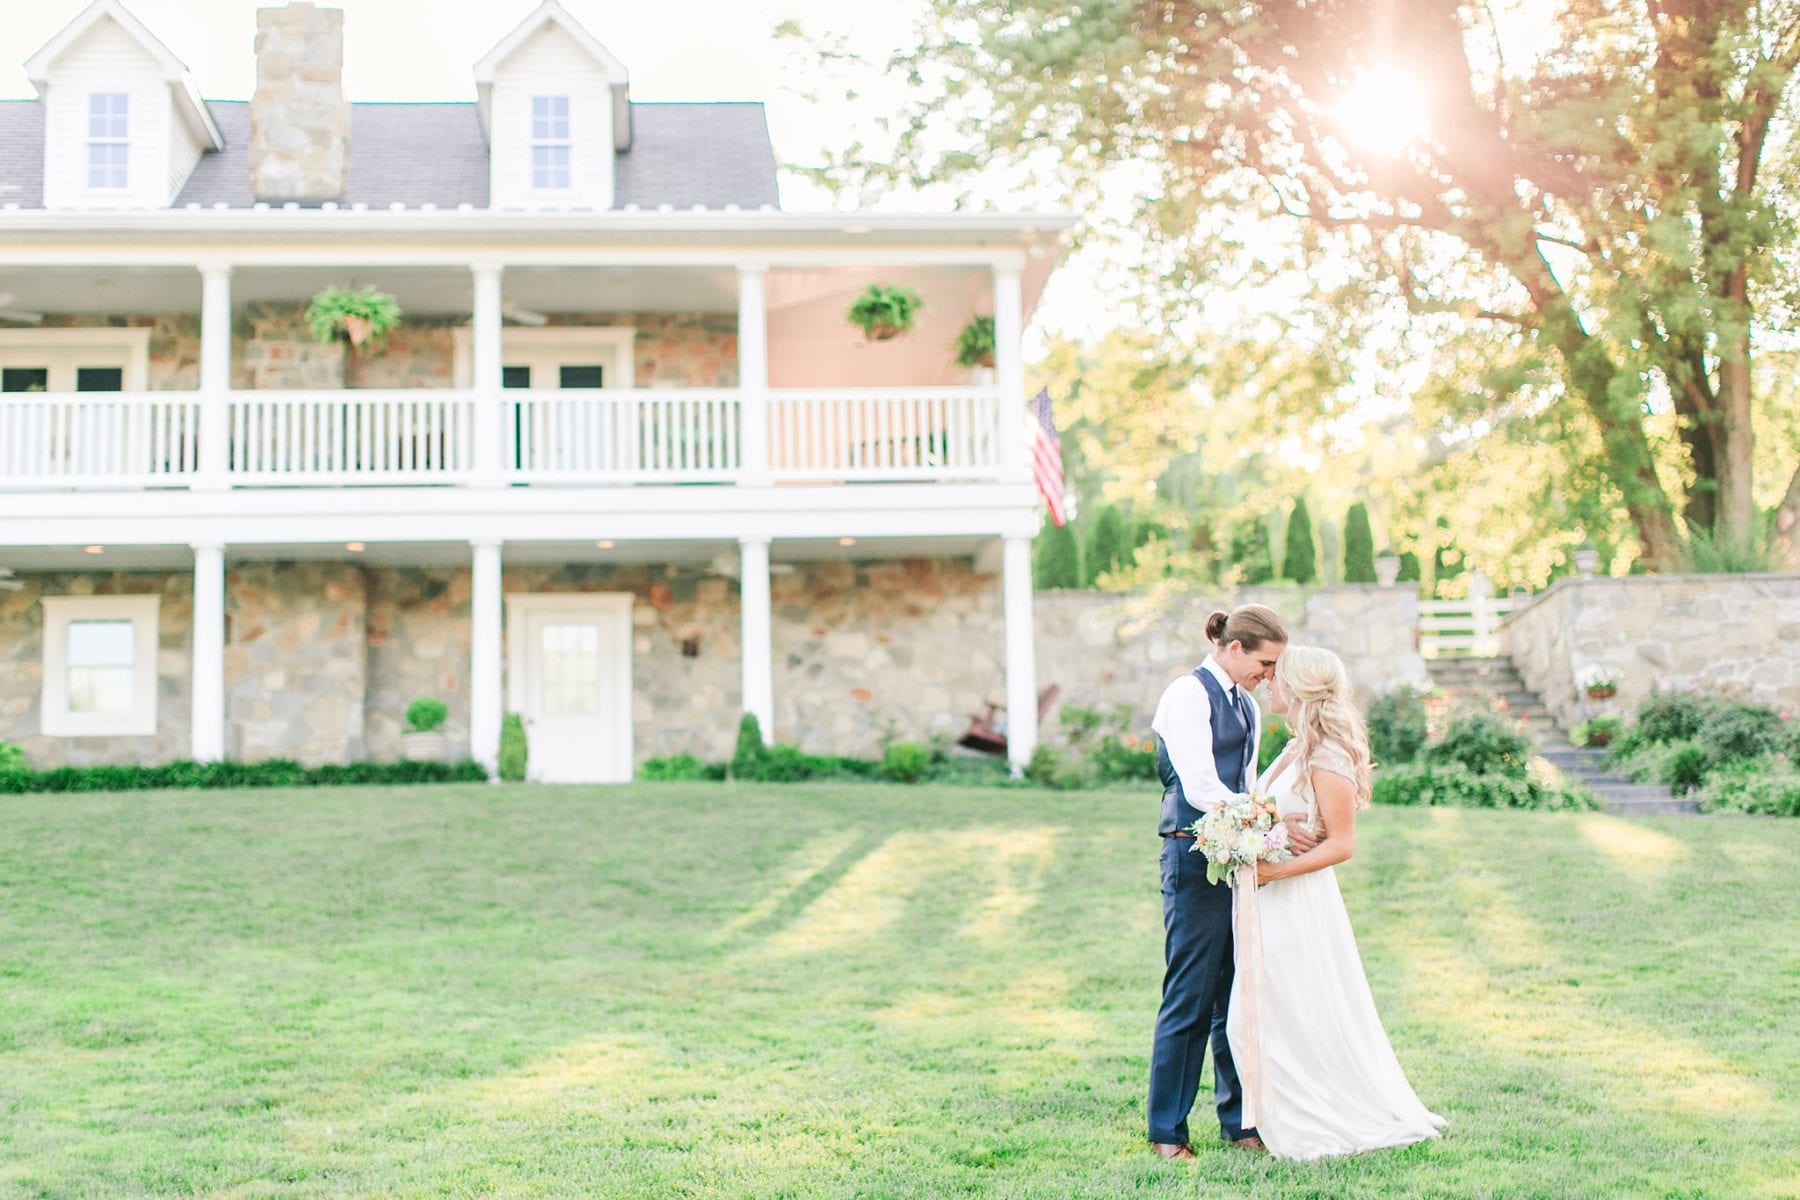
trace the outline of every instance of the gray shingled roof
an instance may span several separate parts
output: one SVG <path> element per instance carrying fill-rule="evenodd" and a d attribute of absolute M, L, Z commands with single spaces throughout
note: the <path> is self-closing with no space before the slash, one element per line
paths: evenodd
<path fill-rule="evenodd" d="M 748 209 L 778 204 L 775 165 L 761 103 L 632 104 L 633 145 L 618 158 L 614 206 L 721 208 L 732 204 Z M 488 203 L 487 149 L 473 103 L 381 104 L 352 104 L 350 180 L 345 202 L 384 207 L 397 201 L 410 207 L 430 203 L 447 209 L 465 203 L 484 208 Z M 226 143 L 224 150 L 205 154 L 174 203 L 247 207 L 253 204 L 248 173 L 249 104 L 241 101 L 207 102 Z M 43 113 L 37 100 L 0 101 L 0 203 L 42 208 Z"/>

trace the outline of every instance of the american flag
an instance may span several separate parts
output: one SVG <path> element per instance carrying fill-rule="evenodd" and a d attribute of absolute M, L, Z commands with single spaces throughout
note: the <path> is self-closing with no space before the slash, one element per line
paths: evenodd
<path fill-rule="evenodd" d="M 1032 472 L 1039 491 L 1047 506 L 1053 522 L 1059 527 L 1066 523 L 1063 463 L 1060 448 L 1060 440 L 1054 425 L 1051 401 L 1046 387 L 1034 398 L 1033 407 L 1037 422 L 1032 445 Z"/>

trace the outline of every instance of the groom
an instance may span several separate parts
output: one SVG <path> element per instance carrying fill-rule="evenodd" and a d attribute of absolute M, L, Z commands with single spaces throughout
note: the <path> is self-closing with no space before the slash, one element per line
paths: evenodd
<path fill-rule="evenodd" d="M 1158 735 L 1158 766 L 1164 790 L 1160 827 L 1166 970 L 1154 1038 L 1149 1087 L 1149 1141 L 1163 1158 L 1193 1158 L 1188 1128 L 1209 1033 L 1214 1055 L 1215 1099 L 1224 1140 L 1249 1149 L 1264 1150 L 1255 1130 L 1241 1127 L 1242 1094 L 1227 1038 L 1227 1010 L 1233 977 L 1232 896 L 1228 883 L 1208 884 L 1205 861 L 1189 854 L 1195 842 L 1187 829 L 1228 795 L 1249 792 L 1255 779 L 1260 728 L 1259 711 L 1248 693 L 1271 676 L 1289 636 L 1278 615 L 1266 606 L 1250 604 L 1209 616 L 1205 630 L 1214 649 L 1197 669 L 1171 683 L 1161 697 L 1151 726 Z"/>

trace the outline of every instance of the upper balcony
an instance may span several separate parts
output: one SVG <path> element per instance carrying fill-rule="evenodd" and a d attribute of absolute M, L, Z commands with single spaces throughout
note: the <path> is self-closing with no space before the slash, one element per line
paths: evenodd
<path fill-rule="evenodd" d="M 315 265 L 192 261 L 185 265 L 59 264 L 0 270 L 0 487 L 14 493 L 156 489 L 588 486 L 997 482 L 1023 475 L 1018 345 L 1023 303 L 1019 268 L 917 261 L 879 264 L 738 265 L 505 263 Z M 313 340 L 300 314 L 322 286 L 374 284 L 400 300 L 405 323 L 373 354 Z M 911 285 L 927 302 L 918 325 L 907 338 L 871 343 L 843 318 L 853 294 L 874 280 Z M 954 334 L 974 314 L 997 315 L 997 369 L 956 367 Z"/>

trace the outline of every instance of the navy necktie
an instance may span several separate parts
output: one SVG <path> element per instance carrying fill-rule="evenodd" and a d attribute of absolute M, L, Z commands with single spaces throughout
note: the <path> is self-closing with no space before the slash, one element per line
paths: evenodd
<path fill-rule="evenodd" d="M 1251 782 L 1251 765 L 1255 742 L 1254 720 L 1251 715 L 1246 695 L 1241 687 L 1234 686 L 1231 693 L 1235 711 L 1239 717 L 1245 731 L 1245 738 L 1243 752 L 1243 766 L 1241 786 L 1247 788 Z"/>

